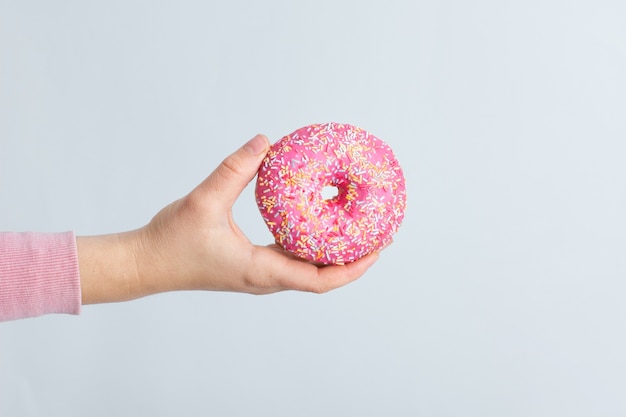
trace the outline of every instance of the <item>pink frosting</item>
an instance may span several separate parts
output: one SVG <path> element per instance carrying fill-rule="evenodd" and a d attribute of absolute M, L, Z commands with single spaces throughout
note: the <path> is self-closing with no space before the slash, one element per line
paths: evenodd
<path fill-rule="evenodd" d="M 256 201 L 263 218 L 279 245 L 301 258 L 326 264 L 340 264 L 354 261 L 385 246 L 397 230 L 404 216 L 406 201 L 405 181 L 401 168 L 390 147 L 380 139 L 360 128 L 346 124 L 328 123 L 304 127 L 281 139 L 273 145 L 263 162 L 258 174 L 256 189 Z M 323 199 L 322 190 L 326 185 L 338 188 L 338 195 L 329 199 Z"/>

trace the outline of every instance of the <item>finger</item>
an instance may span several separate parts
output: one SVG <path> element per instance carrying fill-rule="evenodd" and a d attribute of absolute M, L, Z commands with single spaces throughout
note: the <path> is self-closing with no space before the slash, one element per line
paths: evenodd
<path fill-rule="evenodd" d="M 322 267 L 323 266 L 327 266 L 327 264 L 322 263 L 304 259 L 299 257 L 293 253 L 286 250 L 280 245 L 276 243 L 265 246 L 279 253 L 302 262 L 306 262 L 316 266 Z"/>
<path fill-rule="evenodd" d="M 309 291 L 319 293 L 323 293 L 340 287 L 354 281 L 359 278 L 378 260 L 379 254 L 376 252 L 363 257 L 356 261 L 342 265 L 326 266 L 318 269 L 318 280 L 309 283 Z"/>
<path fill-rule="evenodd" d="M 301 259 L 295 258 L 284 252 L 279 251 L 277 247 L 256 247 L 259 253 L 257 273 L 262 274 L 274 282 L 267 285 L 272 286 L 278 286 L 285 289 L 322 293 L 341 287 L 361 277 L 378 259 L 378 252 L 373 253 L 353 262 L 343 265 L 318 266 Z"/>
<path fill-rule="evenodd" d="M 257 135 L 239 149 L 224 160 L 197 189 L 197 192 L 212 195 L 212 202 L 217 202 L 226 208 L 230 208 L 246 186 L 255 176 L 263 159 L 269 148 L 269 140 L 263 135 Z"/>

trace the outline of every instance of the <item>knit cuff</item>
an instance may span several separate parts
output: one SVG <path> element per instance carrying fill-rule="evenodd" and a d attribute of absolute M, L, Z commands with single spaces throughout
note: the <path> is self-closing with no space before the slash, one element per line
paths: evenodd
<path fill-rule="evenodd" d="M 81 298 L 80 279 L 75 234 L 71 232 L 49 234 L 29 232 L 25 233 L 0 233 L 0 321 L 12 320 L 54 313 L 80 314 Z"/>

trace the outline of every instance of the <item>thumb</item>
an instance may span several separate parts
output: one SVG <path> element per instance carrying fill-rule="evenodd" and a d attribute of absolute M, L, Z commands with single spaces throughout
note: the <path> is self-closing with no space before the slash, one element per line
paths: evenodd
<path fill-rule="evenodd" d="M 227 157 L 204 181 L 198 188 L 202 193 L 213 194 L 210 199 L 214 202 L 217 202 L 225 208 L 230 209 L 243 190 L 256 174 L 263 159 L 269 148 L 269 142 L 266 136 L 258 134 L 234 153 Z"/>

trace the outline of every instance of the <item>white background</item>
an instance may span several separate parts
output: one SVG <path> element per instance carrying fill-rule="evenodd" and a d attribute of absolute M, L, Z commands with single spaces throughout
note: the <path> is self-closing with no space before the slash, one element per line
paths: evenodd
<path fill-rule="evenodd" d="M 306 124 L 331 121 L 360 125 L 392 145 L 406 174 L 409 208 L 394 243 L 362 280 L 324 296 L 290 293 L 259 297 L 238 294 L 189 292 L 159 295 L 128 303 L 84 307 L 81 316 L 49 316 L 0 324 L 0 416 L 479 416 L 626 416 L 626 167 L 626 2 L 616 1 L 296 1 L 169 2 L 139 1 L 0 1 L 0 231 L 73 231 L 82 235 L 114 232 L 143 226 L 162 206 L 187 193 L 230 153 L 259 131 L 274 141 Z M 270 243 L 272 239 L 257 211 L 251 186 L 234 207 L 236 220 L 254 243 Z"/>

